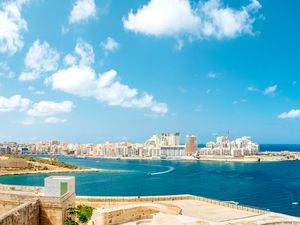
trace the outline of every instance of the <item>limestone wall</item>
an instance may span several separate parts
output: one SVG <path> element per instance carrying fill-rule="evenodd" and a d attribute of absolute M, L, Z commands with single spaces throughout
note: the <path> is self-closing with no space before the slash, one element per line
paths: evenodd
<path fill-rule="evenodd" d="M 48 197 L 42 196 L 39 198 L 41 203 L 41 208 L 40 219 L 41 225 L 63 225 L 66 216 L 66 212 L 67 208 L 71 207 L 75 207 L 75 200 L 76 196 L 75 193 L 68 193 L 62 197 Z"/>
<path fill-rule="evenodd" d="M 31 186 L 12 185 L 7 185 L 1 184 L 0 187 L 0 192 L 11 192 L 9 193 L 16 191 L 26 193 L 34 194 L 38 194 L 43 192 L 43 187 Z"/>
<path fill-rule="evenodd" d="M 150 207 L 140 206 L 136 207 L 135 207 L 123 209 L 117 209 L 109 211 L 95 210 L 89 224 L 105 225 L 116 224 L 120 224 L 128 222 L 133 221 L 144 219 L 151 218 L 153 214 L 158 212 L 158 210 L 156 210 Z"/>
<path fill-rule="evenodd" d="M 0 225 L 39 225 L 39 203 L 38 199 L 33 201 L 24 203 L 17 207 L 5 213 L 0 216 Z"/>
<path fill-rule="evenodd" d="M 119 205 L 136 202 L 154 202 L 163 201 L 186 200 L 197 200 L 227 207 L 240 210 L 252 212 L 262 214 L 268 212 L 262 210 L 234 204 L 211 199 L 207 198 L 190 195 L 168 195 L 164 196 L 153 196 L 131 197 L 102 197 L 82 196 L 78 196 L 76 199 L 77 204 L 85 204 L 90 205 L 94 207 L 96 206 L 99 207 L 108 205 L 112 206 L 115 205 Z"/>

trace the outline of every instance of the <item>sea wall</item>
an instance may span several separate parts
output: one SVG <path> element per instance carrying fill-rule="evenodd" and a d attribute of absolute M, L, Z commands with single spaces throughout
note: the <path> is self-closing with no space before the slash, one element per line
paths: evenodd
<path fill-rule="evenodd" d="M 38 199 L 33 201 L 24 203 L 16 207 L 5 213 L 0 216 L 0 225 L 39 225 L 39 203 Z"/>

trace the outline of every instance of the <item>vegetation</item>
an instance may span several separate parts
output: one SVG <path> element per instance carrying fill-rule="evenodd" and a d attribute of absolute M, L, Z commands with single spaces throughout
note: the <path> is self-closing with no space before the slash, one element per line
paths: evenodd
<path fill-rule="evenodd" d="M 63 168 L 74 169 L 78 169 L 79 167 L 74 165 L 59 161 L 57 159 L 53 158 L 49 159 L 39 158 L 35 158 L 27 156 L 20 155 L 8 154 L 0 154 L 0 156 L 5 156 L 11 158 L 15 158 L 24 159 L 31 162 L 35 162 L 45 164 L 59 167 Z M 37 168 L 43 170 L 48 170 L 48 167 L 44 166 L 41 168 Z M 28 169 L 32 169 L 32 166 L 31 168 Z"/>
<path fill-rule="evenodd" d="M 34 162 L 35 162 L 51 165 L 59 167 L 61 167 L 71 169 L 75 169 L 80 167 L 74 165 L 59 161 L 56 159 L 51 159 L 35 158 L 30 157 L 28 158 L 27 156 L 27 160 Z"/>
<path fill-rule="evenodd" d="M 94 208 L 89 206 L 83 205 L 79 205 L 76 207 L 72 207 L 67 209 L 67 217 L 65 221 L 65 225 L 78 225 L 82 224 L 83 225 L 88 223 L 92 216 L 94 209 Z"/>

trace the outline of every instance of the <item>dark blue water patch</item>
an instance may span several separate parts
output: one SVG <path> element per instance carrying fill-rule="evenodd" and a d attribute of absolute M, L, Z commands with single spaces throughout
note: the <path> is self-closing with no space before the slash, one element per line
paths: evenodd
<path fill-rule="evenodd" d="M 289 151 L 300 152 L 300 144 L 260 144 L 260 151 Z M 205 147 L 205 144 L 199 144 L 198 147 L 201 148 Z"/>
<path fill-rule="evenodd" d="M 81 166 L 107 169 L 126 170 L 130 172 L 117 173 L 113 172 L 93 173 L 74 173 L 65 175 L 74 175 L 76 178 L 76 193 L 79 195 L 102 196 L 134 196 L 157 195 L 182 194 L 190 194 L 212 198 L 227 201 L 234 201 L 244 205 L 270 210 L 291 215 L 300 216 L 300 161 L 294 161 L 267 163 L 200 162 L 198 161 L 170 161 L 122 160 L 100 159 L 92 158 L 82 159 L 74 157 L 64 157 L 58 156 L 59 160 Z M 50 175 L 27 175 L 0 177 L 0 183 L 26 185 L 35 185 L 42 186 L 44 178 Z M 149 173 L 158 173 L 170 170 L 171 167 L 175 169 L 166 173 L 155 175 L 149 175 Z M 299 202 L 298 206 L 295 202 Z"/>
<path fill-rule="evenodd" d="M 260 144 L 260 151 L 289 151 L 300 152 L 300 144 Z"/>

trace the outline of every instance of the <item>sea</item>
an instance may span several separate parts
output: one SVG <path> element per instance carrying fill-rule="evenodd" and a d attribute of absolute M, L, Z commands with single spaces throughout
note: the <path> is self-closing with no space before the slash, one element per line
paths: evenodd
<path fill-rule="evenodd" d="M 121 160 L 90 158 L 82 158 L 63 156 L 56 156 L 59 160 L 85 167 L 100 168 L 105 169 L 116 170 L 116 172 L 86 173 L 74 173 L 65 175 L 72 175 L 76 177 L 76 194 L 88 196 L 138 196 L 155 195 L 188 194 L 196 195 L 224 201 L 230 201 L 239 204 L 272 211 L 296 216 L 300 216 L 300 161 L 270 162 L 243 163 L 231 162 L 212 162 L 190 161 L 144 160 Z M 8 176 L 0 177 L 0 183 L 5 184 L 23 185 L 44 186 L 44 178 L 51 175 L 35 174 L 37 175 L 26 175 Z M 300 151 L 300 145 L 261 145 L 261 151 L 278 151 L 283 150 L 296 151 Z"/>

